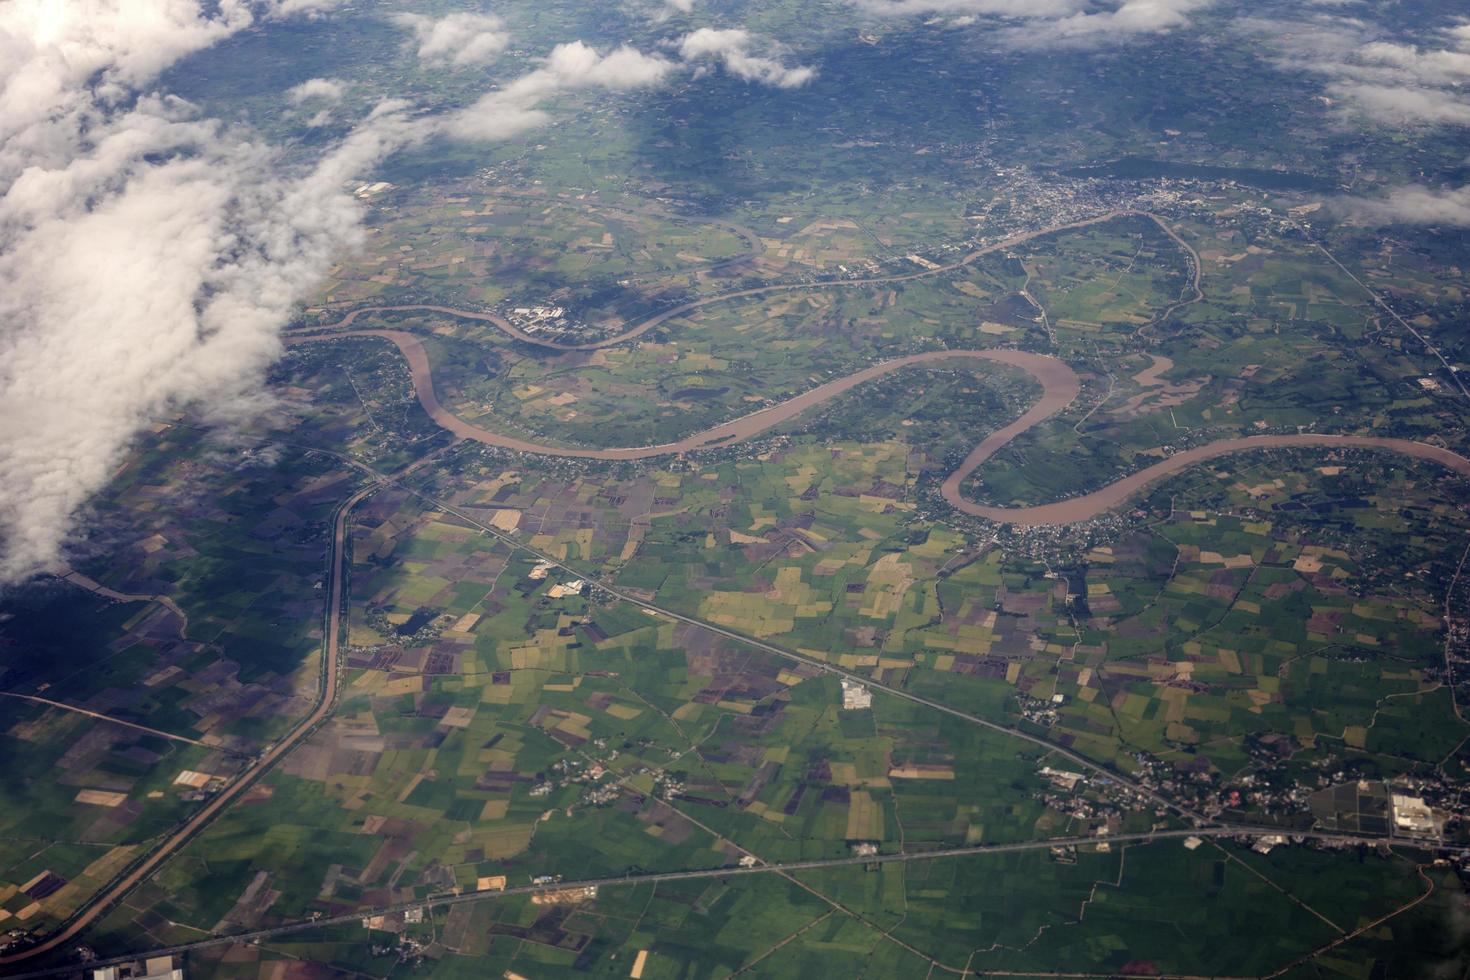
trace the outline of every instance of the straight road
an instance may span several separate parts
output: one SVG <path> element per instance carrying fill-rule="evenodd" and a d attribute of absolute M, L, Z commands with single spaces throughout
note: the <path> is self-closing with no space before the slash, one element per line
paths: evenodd
<path fill-rule="evenodd" d="M 125 963 L 146 957 L 183 954 L 224 945 L 250 943 L 330 926 L 356 924 L 368 917 L 393 914 L 415 909 L 438 909 L 510 897 L 589 887 L 604 888 L 704 879 L 724 879 L 772 873 L 785 873 L 846 867 L 964 858 L 1065 847 L 1094 846 L 1103 841 L 1112 846 L 1152 843 L 1189 837 L 1210 838 L 1258 838 L 1288 833 L 1279 828 L 1253 826 L 1190 828 L 1113 835 L 1105 838 L 1081 836 L 872 855 L 766 863 L 745 867 L 723 867 L 646 873 L 558 882 L 551 885 L 512 886 L 501 890 L 439 895 L 415 901 L 359 910 L 341 915 L 300 920 L 267 928 L 214 937 L 185 944 L 140 951 L 88 965 L 94 967 Z M 1331 844 L 1370 846 L 1385 842 L 1380 838 L 1344 834 L 1302 832 L 1291 835 Z M 11 980 L 32 980 L 77 971 L 76 966 L 52 968 L 13 975 Z"/>
<path fill-rule="evenodd" d="M 596 571 L 580 570 L 497 529 L 482 523 L 450 504 L 412 487 L 403 487 L 475 528 L 574 576 L 593 582 L 598 589 L 639 608 L 713 633 L 755 649 L 838 676 L 981 727 L 1030 743 L 1116 783 L 1200 826 L 1210 823 L 1207 818 L 1118 773 L 1043 738 L 991 721 L 900 688 L 882 683 L 832 664 L 747 635 L 649 602 L 616 587 L 602 583 Z"/>
<path fill-rule="evenodd" d="M 0 692 L 0 697 L 22 700 L 81 715 L 162 738 L 232 755 L 240 756 L 246 754 L 221 745 L 213 745 L 206 742 L 117 718 L 106 714 L 40 696 L 11 692 Z"/>
<path fill-rule="evenodd" d="M 1404 330 L 1417 340 L 1436 358 L 1465 398 L 1470 399 L 1470 391 L 1457 370 L 1434 344 L 1406 320 L 1375 290 L 1368 285 L 1357 275 L 1350 270 L 1339 259 L 1298 224 L 1297 228 L 1317 250 L 1345 275 L 1355 283 L 1371 298 L 1372 302 L 1382 310 Z"/>
<path fill-rule="evenodd" d="M 84 932 L 139 884 L 159 869 L 166 861 L 288 753 L 330 715 L 336 701 L 340 671 L 339 646 L 342 602 L 345 590 L 344 548 L 349 516 L 356 505 L 380 487 L 372 483 L 353 494 L 339 506 L 335 514 L 328 574 L 330 580 L 324 622 L 321 681 L 314 709 L 287 734 L 271 746 L 159 845 L 123 872 L 59 930 L 36 945 L 0 958 L 0 966 L 9 966 L 61 947 Z"/>

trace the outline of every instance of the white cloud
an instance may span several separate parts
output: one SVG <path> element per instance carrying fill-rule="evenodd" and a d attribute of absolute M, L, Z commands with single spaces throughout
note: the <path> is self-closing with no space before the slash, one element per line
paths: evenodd
<path fill-rule="evenodd" d="M 489 63 L 508 45 L 509 37 L 500 18 L 491 15 L 472 13 L 455 13 L 436 19 L 413 13 L 400 13 L 392 16 L 394 22 L 413 31 L 418 42 L 417 53 L 419 59 L 427 63 L 445 63 L 461 66 Z"/>
<path fill-rule="evenodd" d="M 491 140 L 504 139 L 545 123 L 548 117 L 539 105 L 562 91 L 598 87 L 617 91 L 652 86 L 662 82 L 675 66 L 668 60 L 643 53 L 624 45 L 603 56 L 578 40 L 554 48 L 544 65 L 516 79 L 503 88 L 487 94 L 469 106 L 450 115 L 443 123 L 443 133 L 455 138 L 473 140 Z"/>
<path fill-rule="evenodd" d="M 144 86 L 175 61 L 252 24 L 250 10 L 237 0 L 222 0 L 215 16 L 204 15 L 194 0 L 156 0 L 124 4 L 114 0 L 16 0 L 0 6 L 0 155 L 0 187 L 29 164 L 67 159 L 92 117 Z"/>
<path fill-rule="evenodd" d="M 320 173 L 295 181 L 271 179 L 272 156 L 260 146 L 229 136 L 182 99 L 139 94 L 171 63 L 253 23 L 247 7 L 224 0 L 209 13 L 187 0 L 77 0 L 71 3 L 19 0 L 0 8 L 0 259 L 0 541 L 0 578 L 15 578 L 55 562 L 76 508 L 106 481 L 134 434 L 152 414 L 191 400 L 220 413 L 252 401 L 260 372 L 277 351 L 276 327 L 357 221 L 350 204 L 316 194 Z M 337 151 L 354 153 L 360 141 Z"/>
<path fill-rule="evenodd" d="M 1379 41 L 1362 45 L 1356 52 L 1356 59 L 1367 66 L 1382 66 L 1405 73 L 1410 77 L 1428 84 L 1452 84 L 1470 77 L 1470 52 L 1441 49 L 1424 49 L 1408 44 Z"/>
<path fill-rule="evenodd" d="M 719 60 L 729 72 L 741 78 L 780 88 L 792 88 L 801 86 L 815 76 L 815 70 L 807 66 L 788 67 L 775 57 L 751 54 L 752 36 L 744 29 L 724 29 L 700 28 L 685 36 L 679 44 L 680 56 L 688 62 L 710 57 Z"/>
<path fill-rule="evenodd" d="M 309 19 L 316 19 L 346 4 L 350 0 L 264 0 L 264 16 L 268 21 L 303 16 Z"/>
<path fill-rule="evenodd" d="M 1444 189 L 1434 189 L 1420 185 L 1410 185 L 1393 189 L 1385 198 L 1345 198 L 1335 202 L 1335 210 L 1361 223 L 1377 225 L 1404 224 L 1465 228 L 1470 227 L 1470 186 Z"/>
<path fill-rule="evenodd" d="M 1010 47 L 1038 47 L 1058 45 L 1084 46 L 1191 27 L 1191 14 L 1215 4 L 1213 0 L 1040 0 L 852 0 L 859 9 L 882 17 L 931 16 L 951 17 L 946 23 L 951 26 L 968 26 L 979 21 L 999 22 L 998 40 Z"/>
<path fill-rule="evenodd" d="M 646 55 L 624 44 L 603 56 L 583 43 L 578 41 L 556 46 L 548 57 L 545 71 L 554 76 L 556 87 L 572 89 L 598 87 L 619 90 L 647 87 L 661 82 L 673 66 L 668 61 L 657 56 Z M 533 88 L 541 84 L 542 72 L 534 72 L 512 84 Z"/>
<path fill-rule="evenodd" d="M 1351 104 L 1372 120 L 1394 126 L 1409 124 L 1441 124 L 1470 125 L 1470 103 L 1456 92 L 1407 84 L 1401 85 L 1382 85 L 1351 81 L 1331 83 L 1326 89 L 1332 95 Z"/>
<path fill-rule="evenodd" d="M 1188 27 L 1191 23 L 1190 14 L 1212 5 L 1213 0 L 1125 0 L 1115 8 L 1098 11 L 1082 11 L 1063 18 L 1043 21 L 1009 29 L 1005 34 L 1012 43 L 1022 46 L 1037 46 L 1054 43 L 1081 43 L 1166 32 Z"/>
<path fill-rule="evenodd" d="M 340 80 L 324 78 L 311 78 L 287 90 L 286 99 L 294 105 L 314 100 L 326 102 L 335 102 L 340 100 L 346 91 L 346 84 Z"/>
<path fill-rule="evenodd" d="M 627 6 L 629 12 L 649 19 L 652 23 L 661 24 L 678 15 L 687 15 L 692 13 L 696 6 L 696 0 L 630 0 Z"/>
<path fill-rule="evenodd" d="M 1427 34 L 1423 45 L 1382 39 L 1372 26 L 1358 19 L 1323 13 L 1298 21 L 1245 19 L 1240 28 L 1275 49 L 1277 63 L 1284 68 L 1316 74 L 1325 77 L 1324 94 L 1342 111 L 1385 126 L 1470 125 L 1470 103 L 1465 88 L 1470 79 L 1470 32 L 1463 24 Z"/>
<path fill-rule="evenodd" d="M 1066 17 L 1080 12 L 1085 6 L 1084 0 L 854 0 L 859 9 L 884 17 L 928 16 L 933 14 L 1024 19 Z"/>
<path fill-rule="evenodd" d="M 401 142 L 409 123 L 392 111 L 376 114 L 302 177 L 280 176 L 271 150 L 230 135 L 176 101 L 145 96 L 130 110 L 93 120 L 94 129 L 72 160 L 58 166 L 33 165 L 9 185 L 0 201 L 0 431 L 0 537 L 5 542 L 0 577 L 18 577 L 56 561 L 76 509 L 109 478 L 133 437 L 151 417 L 190 403 L 215 418 L 229 418 L 259 406 L 260 375 L 279 352 L 278 329 L 359 231 L 358 206 L 342 190 L 343 181 Z"/>
<path fill-rule="evenodd" d="M 434 121 L 412 117 L 404 103 L 383 103 L 304 173 L 287 173 L 272 150 L 207 118 L 185 100 L 147 92 L 168 65 L 252 24 L 251 11 L 232 0 L 211 6 L 185 0 L 18 0 L 0 7 L 0 433 L 0 581 L 21 578 L 57 562 L 78 508 L 109 479 L 135 436 L 155 416 L 188 405 L 221 420 L 253 411 L 262 403 L 261 374 L 280 352 L 279 329 L 361 231 L 359 205 L 344 188 L 395 149 L 434 133 Z M 299 89 L 302 99 L 332 94 L 330 80 L 315 80 Z"/>
<path fill-rule="evenodd" d="M 255 22 L 242 0 L 13 0 L 0 6 L 0 582 L 23 577 L 58 562 L 78 508 L 110 479 L 135 436 L 156 416 L 188 406 L 219 420 L 251 414 L 262 404 L 261 375 L 280 352 L 279 329 L 361 231 L 360 205 L 345 190 L 393 151 L 436 135 L 477 139 L 510 136 L 547 120 L 542 104 L 563 91 L 596 88 L 623 90 L 658 85 L 677 68 L 674 62 L 624 46 L 603 55 L 579 41 L 557 46 L 542 64 L 466 109 L 440 116 L 420 115 L 403 102 L 383 102 L 305 172 L 288 171 L 273 149 L 206 117 L 185 100 L 149 91 L 165 67 Z M 315 78 L 291 91 L 293 101 L 330 98 L 339 82 Z M 319 11 L 330 5 L 284 0 L 266 11 Z"/>

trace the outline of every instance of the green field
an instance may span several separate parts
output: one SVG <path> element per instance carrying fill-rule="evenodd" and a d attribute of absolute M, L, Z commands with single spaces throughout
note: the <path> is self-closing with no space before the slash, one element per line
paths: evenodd
<path fill-rule="evenodd" d="M 184 958 L 190 978 L 609 977 L 1267 976 L 1369 980 L 1466 975 L 1470 753 L 1465 480 L 1431 463 L 1362 450 L 1280 451 L 1217 458 L 1151 486 L 1117 511 L 1056 528 L 993 523 L 952 509 L 939 488 L 978 442 L 1023 415 L 1043 394 L 1033 377 L 995 364 L 909 367 L 863 385 L 741 444 L 638 461 L 598 462 L 457 441 L 423 410 L 403 356 L 381 337 L 310 338 L 351 316 L 353 329 L 407 331 L 425 344 L 438 402 L 474 425 L 560 447 L 656 447 L 750 414 L 890 358 L 947 350 L 1016 350 L 1058 358 L 1079 376 L 1077 399 L 1010 442 L 963 481 L 974 502 L 1027 507 L 1087 494 L 1185 449 L 1254 434 L 1335 433 L 1420 440 L 1469 457 L 1467 234 L 1449 210 L 1413 227 L 1371 223 L 1395 189 L 1459 201 L 1467 170 L 1456 75 L 1469 53 L 1461 3 L 1421 0 L 1402 5 L 1074 4 L 1067 13 L 959 0 L 837 4 L 548 1 L 475 7 L 505 42 L 477 64 L 422 56 L 398 13 L 465 14 L 465 4 L 256 5 L 250 24 L 149 79 L 176 110 L 258 138 L 272 166 L 337 185 L 362 227 L 299 304 L 266 295 L 289 323 L 258 400 L 223 420 L 190 402 L 151 402 L 109 483 L 78 515 L 63 568 L 0 592 L 0 944 L 39 941 L 88 908 L 130 864 L 165 846 L 169 858 L 72 940 L 22 966 L 75 968 L 78 943 L 103 958 L 264 929 Z M 542 93 L 513 138 L 478 144 L 428 135 L 430 125 L 520 80 Z M 316 173 L 313 162 L 398 99 L 425 129 L 380 161 Z M 625 43 L 661 61 L 659 85 L 586 74 L 550 53 L 576 37 L 603 54 Z M 1443 117 L 1393 127 L 1362 111 L 1372 92 L 1398 85 L 1441 104 Z M 681 38 L 707 26 L 751 56 L 685 60 Z M 283 94 L 306 79 L 333 80 L 341 99 L 308 109 Z M 341 584 L 340 683 L 327 691 L 330 601 Z M 1423 799 L 1433 827 L 1394 824 L 1406 797 Z M 772 65 L 814 68 L 804 85 L 770 86 Z M 241 792 L 198 828 L 188 822 L 221 791 Z M 110 93 L 113 69 L 89 69 L 88 84 Z M 345 579 L 331 580 L 338 517 Z M 551 344 L 517 340 L 489 312 Z"/>

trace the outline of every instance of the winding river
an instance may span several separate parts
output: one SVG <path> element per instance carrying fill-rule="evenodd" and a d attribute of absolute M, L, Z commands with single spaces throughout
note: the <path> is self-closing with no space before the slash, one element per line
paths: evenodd
<path fill-rule="evenodd" d="M 658 445 L 596 449 L 547 445 L 488 430 L 462 419 L 438 402 L 428 352 L 415 334 L 393 330 L 358 330 L 288 338 L 288 343 L 301 344 L 351 337 L 379 338 L 394 343 L 407 362 L 419 402 L 433 420 L 456 437 L 514 451 L 547 456 L 617 461 L 645 459 L 723 447 L 752 439 L 861 384 L 910 366 L 986 362 L 1017 368 L 1031 374 L 1042 386 L 1042 397 L 1016 420 L 985 437 L 944 481 L 940 493 L 958 511 L 992 521 L 1023 526 L 1049 526 L 1071 524 L 1093 519 L 1117 508 L 1151 484 L 1194 465 L 1223 456 L 1267 449 L 1367 449 L 1393 452 L 1437 463 L 1470 478 L 1470 459 L 1441 447 L 1401 438 L 1323 434 L 1269 435 L 1231 438 L 1184 450 L 1093 492 L 1051 504 L 1011 508 L 978 504 L 961 496 L 963 480 L 1013 440 L 1072 404 L 1081 389 L 1077 374 L 1063 361 L 1046 355 L 1009 349 L 932 351 L 884 361 L 809 390 L 790 399 L 673 442 Z"/>

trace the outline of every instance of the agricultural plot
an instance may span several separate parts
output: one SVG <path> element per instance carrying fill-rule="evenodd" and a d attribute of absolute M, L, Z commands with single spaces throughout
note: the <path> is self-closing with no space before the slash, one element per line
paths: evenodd
<path fill-rule="evenodd" d="M 1192 850 L 1171 842 L 1099 852 L 1087 848 L 1059 858 L 1048 853 L 987 856 L 959 862 L 915 862 L 874 871 L 839 869 L 806 879 L 835 890 L 847 905 L 901 942 L 915 945 L 954 968 L 969 962 L 972 969 L 1109 971 L 1124 975 L 1153 972 L 1251 975 L 1266 972 L 1333 938 L 1343 927 L 1321 921 L 1313 913 L 1351 925 L 1364 913 L 1395 908 L 1422 891 L 1410 861 L 1372 858 L 1365 864 L 1300 851 L 1276 852 L 1266 859 L 1235 846 L 1206 844 Z M 1297 882 L 1314 873 L 1322 874 L 1321 884 L 1292 890 L 1300 905 L 1272 886 L 1279 881 Z M 1241 932 L 1280 937 L 1269 943 L 1239 943 Z"/>
<path fill-rule="evenodd" d="M 0 602 L 0 738 L 8 758 L 0 864 L 0 921 L 14 920 L 14 927 L 45 931 L 61 923 L 165 832 L 190 815 L 242 769 L 248 758 L 295 723 L 317 691 L 322 537 L 331 508 L 354 484 L 333 464 L 269 442 L 221 443 L 188 426 L 161 424 L 97 502 L 96 537 L 107 542 L 66 581 L 51 579 L 8 591 Z M 16 697 L 44 697 L 51 705 Z"/>
<path fill-rule="evenodd" d="M 373 931 L 344 927 L 206 953 L 190 961 L 198 976 L 256 980 L 287 958 L 378 976 L 408 975 L 399 951 L 415 948 L 414 974 L 452 977 L 486 969 L 526 976 L 635 975 L 641 978 L 716 977 L 739 971 L 762 977 L 794 977 L 817 970 L 904 976 L 939 968 L 1093 972 L 1100 966 L 1123 975 L 1153 971 L 1210 975 L 1254 975 L 1285 966 L 1344 931 L 1408 902 L 1426 890 L 1411 861 L 1278 850 L 1265 858 L 1237 846 L 1207 844 L 1189 851 L 1176 842 L 1072 853 L 999 855 L 944 861 L 923 860 L 783 875 L 773 874 L 604 888 L 574 901 L 538 905 L 519 895 L 432 912 L 433 922 L 405 923 L 399 915 L 372 923 Z M 1277 937 L 1270 943 L 1240 943 L 1241 929 Z M 1289 897 L 1275 887 L 1280 881 L 1311 882 Z"/>
<path fill-rule="evenodd" d="M 358 190 L 368 233 L 294 320 L 262 414 L 225 439 L 180 416 L 157 420 L 86 513 L 73 576 L 0 593 L 0 933 L 51 932 L 227 786 L 242 791 L 94 924 L 33 964 L 70 962 L 80 941 L 103 955 L 331 916 L 348 922 L 190 954 L 189 975 L 278 980 L 300 976 L 926 976 L 949 972 L 1222 975 L 1385 977 L 1464 974 L 1464 886 L 1403 836 L 1387 845 L 1398 790 L 1424 795 L 1435 819 L 1461 809 L 1470 756 L 1463 669 L 1465 486 L 1429 465 L 1356 450 L 1220 458 L 1157 485 L 1120 512 L 1062 528 L 999 525 L 955 513 L 938 487 L 972 447 L 1037 401 L 1032 379 L 1001 367 L 898 371 L 743 444 L 637 463 L 585 462 L 456 442 L 422 411 L 402 356 L 382 339 L 299 340 L 344 319 L 422 339 L 442 405 L 478 425 L 562 446 L 651 446 L 746 415 L 888 358 L 947 349 L 1015 349 L 1058 356 L 1080 376 L 1081 396 L 988 461 L 963 489 L 974 500 L 1025 506 L 1086 493 L 1179 450 L 1252 433 L 1373 433 L 1464 449 L 1465 413 L 1452 365 L 1468 361 L 1463 234 L 1437 227 L 1390 235 L 1335 215 L 1328 198 L 1463 183 L 1465 151 L 1446 125 L 1412 135 L 1378 130 L 1292 86 L 1289 68 L 1217 28 L 1239 12 L 1197 3 L 1164 40 L 1087 48 L 975 44 L 987 20 L 870 15 L 820 19 L 794 0 L 736 7 L 753 49 L 818 68 L 804 86 L 777 89 L 741 76 L 738 60 L 686 65 L 676 46 L 710 4 L 497 4 L 508 45 L 485 65 L 435 64 L 392 11 L 256 19 L 158 76 L 192 106 L 281 148 L 281 168 L 302 168 L 391 95 L 446 118 L 576 36 L 603 54 L 624 43 L 667 61 L 661 84 L 614 90 L 544 73 L 546 127 L 489 145 L 426 139 L 371 165 Z M 357 492 L 345 539 L 340 660 L 322 661 L 336 509 Z M 1427 52 L 1460 13 L 1449 0 L 1425 0 L 1421 26 L 1361 30 Z M 468 313 L 496 311 L 541 340 L 603 341 L 658 318 L 636 339 L 581 351 L 529 344 Z M 281 94 L 310 77 L 340 91 L 328 107 Z M 1215 835 L 1215 819 L 1251 825 L 1237 840 Z M 1447 821 L 1447 841 L 1470 842 L 1464 821 Z"/>
<path fill-rule="evenodd" d="M 1090 831 L 1098 821 L 1071 817 L 1044 802 L 1043 749 L 1020 750 L 1004 736 L 880 696 L 868 707 L 848 709 L 837 681 L 810 668 L 750 652 L 703 631 L 595 598 L 587 585 L 397 491 L 384 491 L 355 514 L 346 682 L 332 719 L 107 921 L 104 943 L 168 942 L 196 930 L 242 928 L 530 881 L 541 875 L 594 878 L 633 872 L 731 866 L 750 854 L 771 861 L 845 856 L 858 843 L 883 848 L 1023 840 Z"/>
<path fill-rule="evenodd" d="M 1465 734 L 1450 708 L 1448 693 L 1425 675 L 1441 658 L 1438 618 L 1426 610 L 1406 610 L 1400 596 L 1352 595 L 1346 587 L 1358 574 L 1342 550 L 1261 542 L 1253 556 L 1239 524 L 1223 517 L 1210 522 L 1190 519 L 1157 532 L 1176 543 L 1179 563 L 1152 603 L 1134 615 L 1096 618 L 1081 637 L 1090 652 L 1073 658 L 1057 691 L 1075 700 L 1062 713 L 1061 730 L 1081 741 L 1100 726 L 1114 729 L 1125 745 L 1176 759 L 1178 748 L 1187 747 L 1193 763 L 1229 771 L 1240 763 L 1240 737 L 1270 733 L 1286 756 L 1295 742 L 1312 749 L 1319 740 L 1335 742 L 1345 754 L 1394 755 L 1407 748 L 1410 760 L 1429 764 L 1448 754 Z M 1088 597 L 1106 600 L 1112 593 L 1107 573 L 1088 578 Z M 1410 714 L 1419 720 L 1412 728 L 1404 727 Z"/>
<path fill-rule="evenodd" d="M 1180 774 L 1254 772 L 1259 779 L 1292 781 L 1323 770 L 1368 776 L 1430 771 L 1467 735 L 1443 680 L 1443 635 L 1436 591 L 1405 584 L 1449 580 L 1457 557 L 1429 544 L 1461 533 L 1455 489 L 1372 459 L 1298 460 L 1291 466 L 1254 465 L 1192 477 L 1190 491 L 1174 497 L 1174 518 L 1090 552 L 1083 567 L 1066 575 L 1066 605 L 1054 596 L 1053 610 L 1077 628 L 1075 643 L 1062 647 L 1035 693 L 1061 701 L 1053 735 L 1095 757 L 1151 753 Z"/>
<path fill-rule="evenodd" d="M 1285 454 L 1275 462 L 1246 458 L 1200 469 L 1175 481 L 1176 516 L 1153 529 L 1094 547 L 1074 569 L 1008 559 L 924 518 L 922 488 L 939 461 L 919 450 L 943 451 L 952 418 L 924 399 L 930 386 L 952 410 L 966 383 L 956 376 L 822 414 L 789 438 L 698 466 L 681 464 L 626 480 L 602 470 L 567 484 L 484 468 L 479 489 L 462 489 L 452 498 L 498 520 L 560 558 L 601 566 L 618 583 L 713 623 L 777 642 L 794 651 L 1001 720 L 1040 725 L 1061 743 L 1133 770 L 1138 752 L 1162 767 L 1219 779 L 1245 770 L 1286 776 L 1346 762 L 1378 775 L 1418 771 L 1449 753 L 1465 734 L 1435 673 L 1442 662 L 1440 622 L 1432 589 L 1411 602 L 1402 594 L 1405 569 L 1429 581 L 1448 581 L 1456 556 L 1430 546 L 1456 525 L 1453 485 L 1418 467 L 1405 471 L 1371 454 Z M 885 422 L 873 405 L 884 405 L 913 425 Z"/>
<path fill-rule="evenodd" d="M 693 287 L 731 261 L 760 253 L 762 244 L 752 231 L 714 221 L 682 218 L 636 201 L 560 198 L 534 191 L 508 191 L 466 183 L 410 190 L 386 189 L 372 195 L 375 219 L 364 251 L 336 269 L 311 317 L 363 306 L 425 301 L 476 308 L 507 302 L 514 306 L 559 305 L 596 320 L 600 329 L 614 330 L 621 321 L 642 314 Z"/>
<path fill-rule="evenodd" d="M 0 749 L 10 758 L 4 792 L 5 818 L 0 823 L 0 926 L 48 931 L 62 923 L 148 846 L 149 842 L 199 805 L 215 787 L 239 771 L 240 758 L 205 746 L 184 744 L 56 708 L 5 699 Z"/>
<path fill-rule="evenodd" d="M 1017 260 L 1024 272 L 1023 294 L 1044 320 L 1063 352 L 1129 345 L 1132 338 L 1166 308 L 1187 298 L 1190 291 L 1187 260 L 1177 245 L 1149 219 L 1133 217 L 1030 242 L 1020 248 Z"/>
<path fill-rule="evenodd" d="M 1071 351 L 1088 368 L 1082 397 L 1069 409 L 1014 441 L 966 482 L 966 494 L 974 499 L 1008 505 L 1046 503 L 1087 492 L 1154 462 L 1164 453 L 1230 436 L 1310 430 L 1431 439 L 1454 423 L 1442 388 L 1425 388 L 1419 380 L 1436 372 L 1420 352 L 1405 350 L 1402 336 L 1376 320 L 1368 295 L 1313 249 L 1263 229 L 1242 230 L 1195 222 L 1181 226 L 1181 232 L 1200 249 L 1202 301 L 1181 307 L 1144 337 L 1119 340 L 1110 346 L 1084 345 Z M 1086 233 L 1077 232 L 1061 255 L 1085 254 Z"/>
<path fill-rule="evenodd" d="M 180 424 L 160 427 L 154 445 L 119 473 L 99 507 L 99 535 L 107 535 L 109 547 L 80 564 L 80 571 L 125 593 L 168 595 L 189 619 L 187 625 L 173 623 L 175 635 L 213 638 L 196 670 L 217 659 L 232 662 L 213 682 L 238 669 L 241 681 L 292 679 L 301 692 L 315 687 L 321 597 L 316 587 L 321 580 L 326 526 L 333 507 L 352 492 L 358 478 L 333 461 L 265 436 L 238 444 L 215 443 L 203 430 Z M 278 733 L 287 722 L 267 705 L 258 705 L 262 736 Z M 169 661 L 140 664 L 138 671 L 165 669 Z"/>
<path fill-rule="evenodd" d="M 270 380 L 278 399 L 276 415 L 270 420 L 278 430 L 290 431 L 295 443 L 345 455 L 385 470 L 394 470 L 448 445 L 452 439 L 423 412 L 406 366 L 396 350 L 379 341 L 350 339 L 327 344 L 293 345 L 273 370 Z"/>

